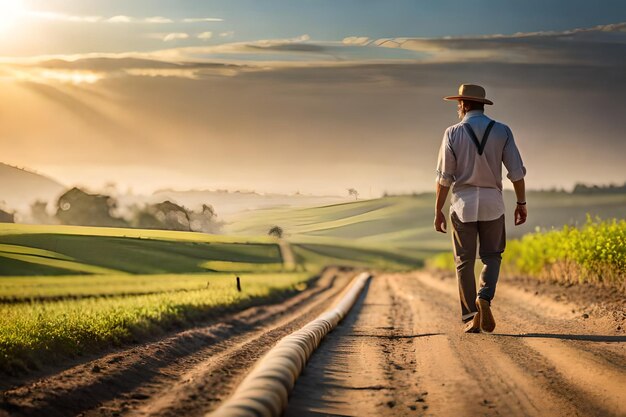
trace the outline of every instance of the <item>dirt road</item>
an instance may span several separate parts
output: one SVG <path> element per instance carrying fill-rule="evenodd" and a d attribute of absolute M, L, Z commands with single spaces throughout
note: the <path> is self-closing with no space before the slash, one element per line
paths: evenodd
<path fill-rule="evenodd" d="M 332 415 L 423 416 L 595 416 L 626 415 L 626 338 L 609 329 L 611 323 L 580 318 L 576 306 L 555 302 L 549 298 L 528 293 L 506 284 L 500 286 L 493 311 L 498 322 L 494 334 L 463 334 L 459 318 L 458 293 L 454 279 L 440 279 L 421 271 L 413 274 L 381 275 L 372 280 L 367 292 L 339 328 L 329 336 L 312 358 L 292 393 L 286 417 Z"/>
<path fill-rule="evenodd" d="M 615 317 L 592 314 L 583 318 L 579 306 L 504 283 L 500 284 L 493 310 L 498 322 L 495 334 L 463 334 L 458 316 L 458 294 L 454 279 L 442 279 L 421 271 L 404 274 L 376 274 L 345 321 L 323 341 L 296 384 L 285 415 L 290 417 L 334 415 L 419 416 L 597 416 L 626 415 L 626 336 L 621 328 L 617 329 Z M 329 306 L 355 273 L 330 269 L 317 285 L 285 303 L 250 309 L 221 321 L 129 349 L 112 352 L 39 377 L 6 383 L 0 405 L 0 415 L 41 416 L 202 416 L 225 400 L 258 359 L 282 337 L 299 328 Z"/>

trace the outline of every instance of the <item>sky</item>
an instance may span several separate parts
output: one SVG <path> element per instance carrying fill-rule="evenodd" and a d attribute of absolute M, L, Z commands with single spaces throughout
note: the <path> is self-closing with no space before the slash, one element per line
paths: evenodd
<path fill-rule="evenodd" d="M 626 111 L 626 3 L 622 1 L 450 1 L 300 0 L 151 1 L 0 0 L 0 137 L 0 161 L 45 173 L 68 185 L 80 184 L 95 189 L 110 182 L 143 194 L 162 188 L 226 188 L 288 193 L 345 194 L 347 188 L 358 188 L 363 196 L 432 190 L 437 152 L 445 127 L 458 122 L 455 103 L 444 102 L 441 97 L 454 94 L 462 82 L 481 83 L 495 104 L 486 114 L 511 126 L 527 168 L 529 188 L 570 188 L 576 183 L 626 183 L 623 115 Z"/>

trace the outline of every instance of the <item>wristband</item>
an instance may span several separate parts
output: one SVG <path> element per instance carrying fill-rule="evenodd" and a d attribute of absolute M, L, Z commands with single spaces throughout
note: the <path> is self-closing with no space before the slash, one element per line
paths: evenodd
<path fill-rule="evenodd" d="M 526 202 L 525 201 L 523 202 L 517 202 L 517 205 L 523 205 L 521 206 L 526 205 Z"/>

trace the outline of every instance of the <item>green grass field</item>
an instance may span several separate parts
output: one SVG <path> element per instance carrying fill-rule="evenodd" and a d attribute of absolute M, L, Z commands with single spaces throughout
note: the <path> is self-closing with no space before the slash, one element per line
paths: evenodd
<path fill-rule="evenodd" d="M 86 298 L 103 298 L 123 296 L 146 295 L 168 292 L 188 292 L 209 288 L 214 280 L 229 280 L 233 282 L 236 274 L 230 273 L 204 273 L 197 274 L 120 275 L 112 274 L 107 275 L 79 276 L 72 275 L 50 276 L 6 277 L 0 278 L 0 304 L 6 304 L 26 302 L 72 300 Z M 290 275 L 279 271 L 272 271 L 272 274 L 256 271 L 253 275 L 261 276 L 269 281 L 273 275 L 277 280 Z M 253 274 L 237 274 L 245 277 Z"/>
<path fill-rule="evenodd" d="M 0 229 L 0 275 L 36 275 L 129 273 L 134 274 L 199 273 L 208 271 L 200 264 L 207 261 L 225 261 L 255 263 L 282 263 L 280 251 L 275 240 L 263 237 L 255 238 L 235 238 L 197 233 L 108 228 L 60 226 L 2 225 Z"/>
<path fill-rule="evenodd" d="M 285 265 L 278 240 L 267 237 L 241 237 L 208 235 L 199 233 L 107 228 L 0 224 L 0 372 L 11 373 L 37 368 L 43 363 L 55 363 L 69 357 L 143 339 L 176 328 L 183 328 L 203 320 L 260 303 L 279 300 L 306 288 L 312 277 L 328 264 L 372 266 L 402 269 L 417 265 L 414 259 L 378 250 L 317 244 L 292 246 L 283 242 L 283 250 L 293 250 L 297 265 Z M 236 275 L 241 277 L 242 293 L 236 290 Z"/>
<path fill-rule="evenodd" d="M 10 279 L 1 288 L 3 300 L 9 297 L 20 297 L 22 301 L 35 298 L 37 302 L 0 303 L 0 371 L 12 373 L 38 367 L 43 363 L 49 363 L 88 352 L 93 352 L 108 346 L 141 340 L 146 337 L 160 334 L 170 329 L 184 327 L 220 314 L 263 302 L 275 300 L 306 288 L 310 273 L 290 273 L 285 274 L 248 274 L 241 277 L 242 292 L 237 291 L 234 277 L 214 274 L 161 276 L 136 276 L 134 282 L 127 276 L 110 275 L 92 282 L 84 282 L 95 278 L 59 277 L 46 277 L 30 278 L 24 287 L 12 292 L 18 284 L 18 279 Z M 67 299 L 68 294 L 72 296 L 96 295 L 94 298 Z M 56 301 L 42 301 L 41 297 L 55 297 Z M 145 295 L 132 294 L 136 291 L 153 292 Z"/>
<path fill-rule="evenodd" d="M 304 243 L 292 245 L 298 264 L 308 268 L 312 265 L 325 264 L 356 266 L 365 266 L 387 270 L 405 270 L 417 268 L 423 266 L 421 259 L 405 256 L 392 250 L 386 251 L 378 250 L 370 248 L 355 246 L 323 244 L 315 243 L 308 244 Z"/>
<path fill-rule="evenodd" d="M 260 236 L 256 237 L 213 235 L 199 233 L 110 228 L 103 228 L 68 226 L 46 226 L 1 224 L 0 229 L 0 276 L 21 276 L 107 274 L 185 274 L 213 272 L 287 272 L 294 267 L 285 267 L 280 248 L 275 238 Z M 294 244 L 286 246 L 302 253 L 296 259 L 295 269 L 315 272 L 325 265 L 340 263 L 365 266 L 382 266 L 405 269 L 409 266 L 419 266 L 421 253 L 408 255 L 392 246 L 367 244 L 332 238 L 313 239 L 309 242 L 306 235 Z"/>
<path fill-rule="evenodd" d="M 91 352 L 109 346 L 138 340 L 177 327 L 185 327 L 201 320 L 251 305 L 278 299 L 303 289 L 314 272 L 283 273 L 281 252 L 275 239 L 263 237 L 254 238 L 217 236 L 195 233 L 105 228 L 1 224 L 0 229 L 0 371 L 11 372 L 27 369 L 85 352 Z M 243 291 L 237 292 L 235 275 L 241 275 Z"/>
<path fill-rule="evenodd" d="M 436 234 L 433 229 L 434 194 L 429 193 L 413 196 L 398 196 L 311 208 L 286 208 L 256 211 L 252 213 L 242 213 L 225 228 L 229 235 L 265 235 L 272 225 L 278 225 L 284 229 L 286 236 L 292 243 L 337 245 L 359 247 L 372 250 L 380 250 L 418 259 L 428 258 L 438 251 L 450 249 L 450 235 Z M 512 223 L 512 213 L 515 197 L 512 191 L 504 191 L 507 208 L 507 233 L 510 238 L 517 238 L 538 228 L 561 227 L 566 224 L 573 225 L 585 223 L 587 213 L 604 218 L 623 218 L 626 204 L 626 194 L 575 195 L 561 192 L 543 192 L 531 191 L 527 193 L 529 216 L 527 224 L 516 228 Z"/>

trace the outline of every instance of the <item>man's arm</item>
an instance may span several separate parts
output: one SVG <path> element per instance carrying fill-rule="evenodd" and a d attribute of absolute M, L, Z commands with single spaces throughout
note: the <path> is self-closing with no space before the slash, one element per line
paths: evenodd
<path fill-rule="evenodd" d="M 446 233 L 447 229 L 447 225 L 445 216 L 442 211 L 445 204 L 450 187 L 445 186 L 437 182 L 436 187 L 436 199 L 435 218 L 434 225 L 437 232 Z"/>
<path fill-rule="evenodd" d="M 449 128 L 444 133 L 444 135 L 439 152 L 437 165 L 436 190 L 436 202 L 434 226 L 437 232 L 446 233 L 447 226 L 445 217 L 442 212 L 450 187 L 454 180 L 454 173 L 456 169 L 456 158 L 451 146 L 449 138 Z"/>
<path fill-rule="evenodd" d="M 515 225 L 520 225 L 526 222 L 527 213 L 524 178 L 526 174 L 526 169 L 524 166 L 521 156 L 517 147 L 511 131 L 509 127 L 505 125 L 507 133 L 507 141 L 503 150 L 503 162 L 508 172 L 507 176 L 513 184 L 518 202 L 523 204 L 517 204 L 514 215 Z"/>
<path fill-rule="evenodd" d="M 525 181 L 522 177 L 519 181 L 512 181 L 517 199 L 516 209 L 514 215 L 515 225 L 520 225 L 526 222 L 527 216 L 526 198 L 525 191 Z"/>

